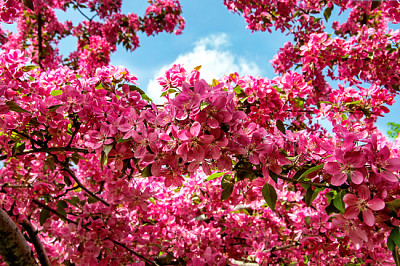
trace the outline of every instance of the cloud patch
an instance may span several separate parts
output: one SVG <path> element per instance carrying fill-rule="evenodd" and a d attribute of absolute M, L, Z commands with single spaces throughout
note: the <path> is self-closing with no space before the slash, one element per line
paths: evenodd
<path fill-rule="evenodd" d="M 217 79 L 235 72 L 237 72 L 241 75 L 247 75 L 258 76 L 262 73 L 259 68 L 255 63 L 237 55 L 230 51 L 229 47 L 231 44 L 227 35 L 225 34 L 218 35 L 210 35 L 195 42 L 193 50 L 179 55 L 174 61 L 169 64 L 164 66 L 157 71 L 155 76 L 149 83 L 147 87 L 147 95 L 157 103 L 162 103 L 164 100 L 159 97 L 161 93 L 161 87 L 156 80 L 157 78 L 162 77 L 169 68 L 174 64 L 180 64 L 184 66 L 186 70 L 190 71 L 195 67 L 201 65 L 200 77 L 211 83 L 212 79 Z"/>

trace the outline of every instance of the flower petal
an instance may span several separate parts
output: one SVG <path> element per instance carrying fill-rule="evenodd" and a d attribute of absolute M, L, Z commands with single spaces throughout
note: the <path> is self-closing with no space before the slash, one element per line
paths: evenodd
<path fill-rule="evenodd" d="M 345 211 L 343 215 L 346 219 L 352 219 L 358 216 L 360 212 L 360 211 L 357 206 L 353 205 L 349 206 L 345 209 Z"/>
<path fill-rule="evenodd" d="M 373 210 L 376 211 L 382 210 L 385 206 L 385 204 L 383 200 L 379 198 L 375 198 L 371 200 L 368 203 L 368 207 Z"/>
<path fill-rule="evenodd" d="M 339 163 L 335 162 L 327 162 L 324 167 L 325 171 L 330 174 L 335 175 L 340 173 L 341 171 L 341 165 Z"/>
<path fill-rule="evenodd" d="M 375 218 L 373 213 L 372 210 L 368 209 L 367 209 L 362 212 L 364 222 L 369 226 L 373 226 L 375 223 Z"/>
<path fill-rule="evenodd" d="M 347 179 L 347 175 L 344 173 L 341 173 L 334 175 L 331 180 L 331 184 L 335 186 L 339 186 L 345 183 Z"/>

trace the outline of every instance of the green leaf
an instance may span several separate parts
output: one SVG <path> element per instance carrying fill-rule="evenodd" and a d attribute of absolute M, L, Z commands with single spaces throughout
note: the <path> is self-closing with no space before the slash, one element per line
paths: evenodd
<path fill-rule="evenodd" d="M 204 180 L 204 182 L 213 180 L 218 178 L 226 173 L 227 172 L 217 172 L 219 173 L 214 173 L 210 175 L 207 179 Z"/>
<path fill-rule="evenodd" d="M 225 189 L 226 186 L 232 183 L 232 176 L 230 174 L 226 174 L 226 176 L 225 174 L 221 180 L 221 188 L 224 189 Z"/>
<path fill-rule="evenodd" d="M 400 199 L 398 199 L 388 202 L 384 203 L 386 204 L 386 207 L 392 211 L 396 212 L 397 214 L 397 212 L 400 207 Z"/>
<path fill-rule="evenodd" d="M 47 108 L 50 112 L 54 112 L 60 107 L 64 105 L 60 104 L 58 105 L 51 106 Z"/>
<path fill-rule="evenodd" d="M 155 204 L 155 198 L 154 197 L 150 197 L 149 200 L 151 203 Z"/>
<path fill-rule="evenodd" d="M 334 5 L 331 6 L 333 7 L 327 7 L 324 12 L 324 17 L 327 22 L 331 15 L 331 13 L 334 7 Z"/>
<path fill-rule="evenodd" d="M 32 70 L 38 68 L 37 66 L 33 65 L 28 65 L 23 67 L 20 69 L 24 72 L 27 72 Z"/>
<path fill-rule="evenodd" d="M 96 89 L 104 89 L 104 87 L 102 83 L 100 83 L 96 85 L 95 88 Z"/>
<path fill-rule="evenodd" d="M 112 150 L 113 146 L 114 145 L 104 145 L 103 147 L 103 151 L 104 151 L 106 156 L 108 156 L 109 152 Z"/>
<path fill-rule="evenodd" d="M 152 174 L 151 170 L 152 164 L 147 165 L 143 170 L 142 173 L 143 178 L 144 177 L 148 177 L 152 176 Z"/>
<path fill-rule="evenodd" d="M 87 159 L 75 152 L 74 152 L 71 157 L 72 161 L 76 164 L 80 163 L 79 162 L 79 160 L 82 160 L 87 161 Z"/>
<path fill-rule="evenodd" d="M 128 142 L 132 140 L 132 138 L 125 139 L 121 138 L 120 138 L 116 141 L 120 143 Z"/>
<path fill-rule="evenodd" d="M 76 206 L 81 203 L 80 202 L 80 201 L 78 197 L 74 196 L 69 199 L 65 199 L 65 201 L 70 203 L 71 205 Z"/>
<path fill-rule="evenodd" d="M 278 182 L 277 181 L 279 177 L 279 175 L 278 175 L 272 171 L 270 169 L 269 171 L 269 175 L 273 180 L 274 182 Z"/>
<path fill-rule="evenodd" d="M 18 105 L 18 104 L 13 101 L 8 101 L 7 103 L 6 101 L 6 105 L 10 108 L 9 109 L 12 111 L 20 113 L 24 112 L 29 113 L 30 113 L 30 112 L 24 109 L 19 106 Z"/>
<path fill-rule="evenodd" d="M 310 216 L 306 216 L 305 219 L 305 221 L 306 225 L 310 225 L 311 219 L 311 217 Z"/>
<path fill-rule="evenodd" d="M 389 250 L 392 251 L 395 249 L 395 246 L 400 246 L 400 232 L 398 226 L 391 231 L 391 232 L 388 238 L 387 243 Z"/>
<path fill-rule="evenodd" d="M 286 130 L 284 125 L 282 121 L 281 120 L 277 120 L 276 122 L 276 126 L 280 132 L 283 132 L 281 133 L 286 134 Z"/>
<path fill-rule="evenodd" d="M 89 196 L 87 201 L 90 205 L 91 204 L 98 202 L 99 201 L 95 198 L 91 196 Z"/>
<path fill-rule="evenodd" d="M 305 177 L 309 174 L 319 170 L 323 168 L 325 164 L 324 163 L 313 167 L 312 167 L 303 173 L 301 175 L 298 179 L 299 180 L 303 179 Z"/>
<path fill-rule="evenodd" d="M 307 189 L 304 200 L 307 206 L 310 207 L 315 198 L 316 198 L 321 190 L 320 188 L 317 188 L 314 190 L 313 191 L 311 186 Z"/>
<path fill-rule="evenodd" d="M 68 203 L 67 205 L 66 201 L 62 200 L 59 200 L 57 203 L 57 207 L 66 208 L 68 207 Z"/>
<path fill-rule="evenodd" d="M 46 209 L 43 208 L 40 213 L 39 222 L 40 220 L 40 225 L 43 226 L 43 225 L 50 216 L 50 211 Z"/>
<path fill-rule="evenodd" d="M 64 92 L 61 90 L 54 90 L 50 92 L 50 95 L 53 96 L 57 96 L 62 94 Z"/>
<path fill-rule="evenodd" d="M 242 88 L 238 85 L 234 88 L 234 91 L 237 95 L 243 93 L 244 92 Z"/>
<path fill-rule="evenodd" d="M 59 202 L 61 201 L 57 202 L 57 213 L 58 213 L 64 217 L 68 216 L 67 215 L 67 214 L 63 206 L 64 205 L 59 205 Z M 63 202 L 66 204 L 64 200 Z"/>
<path fill-rule="evenodd" d="M 104 151 L 101 152 L 100 163 L 101 167 L 102 167 L 107 164 L 107 157 Z"/>
<path fill-rule="evenodd" d="M 267 183 L 263 186 L 262 190 L 262 194 L 269 207 L 273 210 L 274 210 L 276 205 L 277 199 L 277 194 L 274 187 L 271 184 Z"/>
<path fill-rule="evenodd" d="M 342 213 L 344 213 L 345 209 L 345 204 L 343 200 L 343 198 L 346 193 L 346 191 L 342 190 L 341 192 L 337 194 L 333 200 L 333 205 Z"/>
<path fill-rule="evenodd" d="M 224 187 L 224 188 L 221 194 L 221 201 L 223 201 L 229 198 L 231 195 L 233 191 L 234 187 L 234 183 L 227 183 Z"/>

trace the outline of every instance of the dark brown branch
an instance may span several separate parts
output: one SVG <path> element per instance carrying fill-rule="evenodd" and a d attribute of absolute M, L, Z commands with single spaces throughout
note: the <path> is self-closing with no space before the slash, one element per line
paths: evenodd
<path fill-rule="evenodd" d="M 325 184 L 308 181 L 302 180 L 293 180 L 295 179 L 285 177 L 280 175 L 275 175 L 279 178 L 283 180 L 288 181 L 294 183 L 299 183 L 306 184 L 317 187 L 326 188 L 331 188 L 333 187 L 329 184 Z"/>
<path fill-rule="evenodd" d="M 29 220 L 25 219 L 24 218 L 22 225 L 28 234 L 30 239 L 32 242 L 35 248 L 37 256 L 41 265 L 44 266 L 49 266 L 51 265 L 46 252 L 38 236 L 38 233 Z"/>
<path fill-rule="evenodd" d="M 81 188 L 88 194 L 94 198 L 101 202 L 107 206 L 110 206 L 110 204 L 106 202 L 106 201 L 95 194 L 82 184 L 78 178 L 77 178 L 75 174 L 68 166 L 64 165 L 62 165 L 64 170 L 68 172 L 69 174 L 74 180 L 78 185 Z"/>
<path fill-rule="evenodd" d="M 61 214 L 55 210 L 54 210 L 45 204 L 35 199 L 32 199 L 32 202 L 41 207 L 56 215 L 70 223 L 72 223 L 78 225 L 78 223 L 72 220 L 71 220 L 65 216 L 66 215 Z"/>
<path fill-rule="evenodd" d="M 145 261 L 151 265 L 158 265 L 158 264 L 150 260 L 144 256 L 137 252 L 131 249 L 124 244 L 110 238 L 107 238 L 111 241 L 116 245 L 117 245 L 123 248 L 136 256 L 141 259 Z M 59 213 L 55 210 L 51 208 L 45 204 L 40 202 L 40 201 L 34 199 L 32 202 L 45 209 L 52 213 L 69 222 L 70 223 L 72 223 L 78 225 L 78 223 L 69 219 L 65 216 L 64 215 Z M 90 230 L 90 229 L 83 225 L 82 224 L 82 228 L 83 228 L 86 230 Z"/>
<path fill-rule="evenodd" d="M 142 255 L 136 252 L 128 247 L 124 244 L 123 244 L 111 239 L 108 240 L 112 241 L 115 244 L 125 249 L 131 253 L 147 262 L 151 265 L 158 265 L 157 263 L 152 261 L 148 259 Z"/>
<path fill-rule="evenodd" d="M 88 154 L 89 152 L 88 150 L 79 148 L 65 147 L 54 147 L 50 148 L 45 148 L 28 150 L 21 152 L 17 153 L 13 156 L 10 157 L 12 157 L 26 155 L 26 154 L 41 153 L 43 152 L 48 153 L 60 151 L 65 152 L 63 151 L 78 152 Z M 0 160 L 4 160 L 8 158 L 10 156 L 6 155 L 2 155 L 1 157 L 0 155 Z"/>
<path fill-rule="evenodd" d="M 41 68 L 44 69 L 42 64 L 41 63 L 42 56 L 43 52 L 43 46 L 42 41 L 43 43 L 42 32 L 42 26 L 43 22 L 42 19 L 41 14 L 42 13 L 38 12 L 37 20 L 38 24 L 37 23 L 38 30 L 37 28 L 38 34 L 38 63 Z"/>
<path fill-rule="evenodd" d="M 3 259 L 7 265 L 29 266 L 34 265 L 38 265 L 35 259 L 31 248 L 30 248 L 21 232 L 17 226 L 3 209 L 0 209 L 0 254 Z"/>
<path fill-rule="evenodd" d="M 299 183 L 311 185 L 316 187 L 331 188 L 332 188 L 332 186 L 328 184 L 325 184 L 308 181 L 302 180 L 297 180 L 279 175 L 275 173 L 274 174 L 275 176 L 280 179 L 294 183 Z M 261 173 L 261 171 L 252 170 L 241 168 L 236 168 L 236 170 L 252 173 Z"/>
<path fill-rule="evenodd" d="M 301 244 L 298 242 L 296 242 L 294 243 L 282 246 L 275 246 L 270 249 L 264 251 L 268 252 L 272 252 L 282 250 L 288 249 L 299 245 Z"/>
<path fill-rule="evenodd" d="M 67 146 L 67 147 L 71 147 L 73 140 L 75 137 L 80 128 L 80 124 L 76 122 L 75 123 L 75 119 L 73 123 L 75 125 L 75 129 Z"/>

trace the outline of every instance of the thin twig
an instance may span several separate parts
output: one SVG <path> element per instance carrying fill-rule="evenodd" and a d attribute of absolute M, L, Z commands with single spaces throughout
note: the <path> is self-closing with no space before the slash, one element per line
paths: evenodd
<path fill-rule="evenodd" d="M 98 196 L 91 191 L 81 183 L 79 179 L 78 179 L 73 171 L 67 166 L 63 164 L 62 165 L 63 169 L 69 173 L 69 174 L 74 180 L 78 185 L 81 188 L 88 194 L 94 198 L 101 202 L 107 206 L 110 206 L 110 204 L 103 199 Z"/>
<path fill-rule="evenodd" d="M 17 153 L 13 156 L 10 157 L 20 156 L 28 154 L 39 153 L 44 153 L 42 152 L 48 153 L 60 151 L 81 152 L 80 153 L 88 154 L 89 152 L 88 150 L 79 148 L 67 147 L 53 147 L 49 148 L 33 149 Z M 1 157 L 0 155 L 0 160 L 4 160 L 8 158 L 10 156 L 6 155 L 2 155 Z"/>
<path fill-rule="evenodd" d="M 67 146 L 67 147 L 71 147 L 73 140 L 75 137 L 80 128 L 80 123 L 77 123 L 74 119 L 73 122 L 74 126 L 75 124 L 75 129 Z"/>
<path fill-rule="evenodd" d="M 152 265 L 154 265 L 158 266 L 158 264 L 154 262 L 137 252 L 128 247 L 124 244 L 110 238 L 107 238 L 115 244 L 121 247 L 138 257 Z M 78 223 L 67 218 L 67 217 L 46 205 L 37 200 L 33 199 L 32 202 L 54 214 L 67 221 L 76 225 L 78 225 Z M 90 229 L 82 224 L 82 226 L 81 227 L 88 231 L 92 229 Z"/>
<path fill-rule="evenodd" d="M 112 239 L 108 239 L 111 241 L 115 244 L 125 249 L 136 256 L 144 260 L 152 265 L 158 265 L 157 263 L 152 261 L 148 259 L 142 255 L 138 253 L 126 246 L 126 245 L 116 241 Z"/>
<path fill-rule="evenodd" d="M 279 175 L 275 173 L 273 174 L 280 179 L 294 183 L 299 183 L 308 184 L 316 187 L 331 188 L 333 187 L 329 184 L 325 184 L 308 181 L 302 180 L 296 180 Z M 252 170 L 241 168 L 237 168 L 236 170 L 253 173 L 261 173 L 261 171 Z"/>
<path fill-rule="evenodd" d="M 283 180 L 288 181 L 293 183 L 297 183 L 308 184 L 317 187 L 327 188 L 331 188 L 333 187 L 329 184 L 325 184 L 308 181 L 302 180 L 295 180 L 291 178 L 289 178 L 279 175 L 276 174 L 277 177 Z"/>
<path fill-rule="evenodd" d="M 32 202 L 41 207 L 45 209 L 54 214 L 55 214 L 61 218 L 71 223 L 78 225 L 78 223 L 77 222 L 72 220 L 68 218 L 64 215 L 51 208 L 45 204 L 35 199 L 32 199 Z"/>
<path fill-rule="evenodd" d="M 294 243 L 282 246 L 275 246 L 270 249 L 264 251 L 267 252 L 271 252 L 287 249 L 300 245 L 299 241 Z"/>
<path fill-rule="evenodd" d="M 41 68 L 44 69 L 42 64 L 41 61 L 43 51 L 42 40 L 43 42 L 42 33 L 42 25 L 43 21 L 42 20 L 41 14 L 39 11 L 37 19 L 38 25 L 37 24 L 38 30 L 37 28 L 38 34 L 38 63 Z"/>

